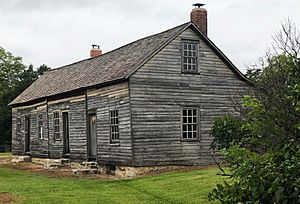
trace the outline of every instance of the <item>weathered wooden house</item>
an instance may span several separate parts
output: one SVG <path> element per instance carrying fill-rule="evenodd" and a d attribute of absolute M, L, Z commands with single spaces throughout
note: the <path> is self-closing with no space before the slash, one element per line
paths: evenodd
<path fill-rule="evenodd" d="M 12 134 L 12 155 L 29 155 L 33 158 L 68 158 L 74 162 L 79 162 L 91 160 L 104 165 L 129 166 L 133 167 L 165 165 L 201 165 L 213 163 L 209 147 L 211 141 L 210 132 L 214 117 L 235 112 L 231 105 L 230 97 L 241 96 L 250 86 L 250 82 L 216 46 L 207 36 L 207 11 L 200 6 L 191 11 L 191 21 L 168 30 L 133 42 L 112 51 L 102 54 L 100 49 L 96 46 L 91 51 L 91 58 L 48 71 L 37 80 L 15 99 L 11 103 L 13 117 Z"/>

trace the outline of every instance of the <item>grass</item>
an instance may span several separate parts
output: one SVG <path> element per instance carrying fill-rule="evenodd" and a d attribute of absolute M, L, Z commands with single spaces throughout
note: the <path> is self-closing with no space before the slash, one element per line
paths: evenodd
<path fill-rule="evenodd" d="M 187 172 L 169 173 L 161 175 L 129 180 L 108 181 L 72 178 L 55 178 L 33 173 L 10 169 L 5 167 L 0 167 L 0 192 L 7 192 L 12 193 L 18 197 L 18 203 L 95 203 L 107 203 L 111 204 L 116 203 L 153 203 L 157 204 L 162 203 L 208 203 L 207 195 L 215 185 L 223 179 L 221 176 L 217 176 L 218 170 L 214 168 L 203 170 L 196 170 Z"/>
<path fill-rule="evenodd" d="M 0 158 L 1 156 L 3 157 L 6 156 L 4 157 L 9 156 L 12 154 L 9 152 L 3 152 L 5 153 L 1 152 L 0 153 Z"/>

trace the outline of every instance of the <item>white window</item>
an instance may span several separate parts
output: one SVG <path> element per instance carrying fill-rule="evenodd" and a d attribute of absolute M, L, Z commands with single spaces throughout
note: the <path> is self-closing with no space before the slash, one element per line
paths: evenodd
<path fill-rule="evenodd" d="M 182 139 L 185 140 L 190 140 L 197 139 L 198 137 L 198 133 L 199 129 L 198 124 L 198 109 L 196 108 L 182 108 Z"/>
<path fill-rule="evenodd" d="M 38 139 L 43 139 L 43 114 L 38 114 L 37 123 L 38 121 Z"/>
<path fill-rule="evenodd" d="M 197 42 L 189 41 L 183 41 L 182 44 L 182 71 L 185 72 L 198 72 L 197 64 L 198 58 L 198 54 L 197 50 L 198 44 Z"/>
<path fill-rule="evenodd" d="M 59 138 L 60 140 L 60 115 L 58 111 L 57 111 L 53 113 L 53 117 L 54 131 L 54 139 L 58 140 Z"/>

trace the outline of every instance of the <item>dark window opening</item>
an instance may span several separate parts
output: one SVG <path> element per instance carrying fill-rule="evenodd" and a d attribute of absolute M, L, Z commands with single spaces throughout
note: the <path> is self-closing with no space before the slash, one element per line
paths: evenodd
<path fill-rule="evenodd" d="M 119 141 L 119 123 L 118 110 L 111 110 L 110 113 L 110 139 L 111 143 L 118 143 Z"/>
<path fill-rule="evenodd" d="M 182 138 L 187 140 L 192 139 L 197 139 L 198 137 L 198 110 L 195 108 L 183 108 L 182 111 Z"/>

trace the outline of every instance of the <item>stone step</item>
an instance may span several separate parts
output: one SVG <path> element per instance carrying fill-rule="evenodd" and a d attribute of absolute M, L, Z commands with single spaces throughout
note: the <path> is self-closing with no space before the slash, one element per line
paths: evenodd
<path fill-rule="evenodd" d="M 73 173 L 76 174 L 97 174 L 98 172 L 98 166 L 97 162 L 87 161 L 86 162 L 82 162 L 78 168 L 74 169 L 73 168 Z"/>
<path fill-rule="evenodd" d="M 82 162 L 81 165 L 84 166 L 97 166 L 97 162 Z"/>
<path fill-rule="evenodd" d="M 73 169 L 73 173 L 76 174 L 97 174 L 98 173 L 98 169 Z"/>

